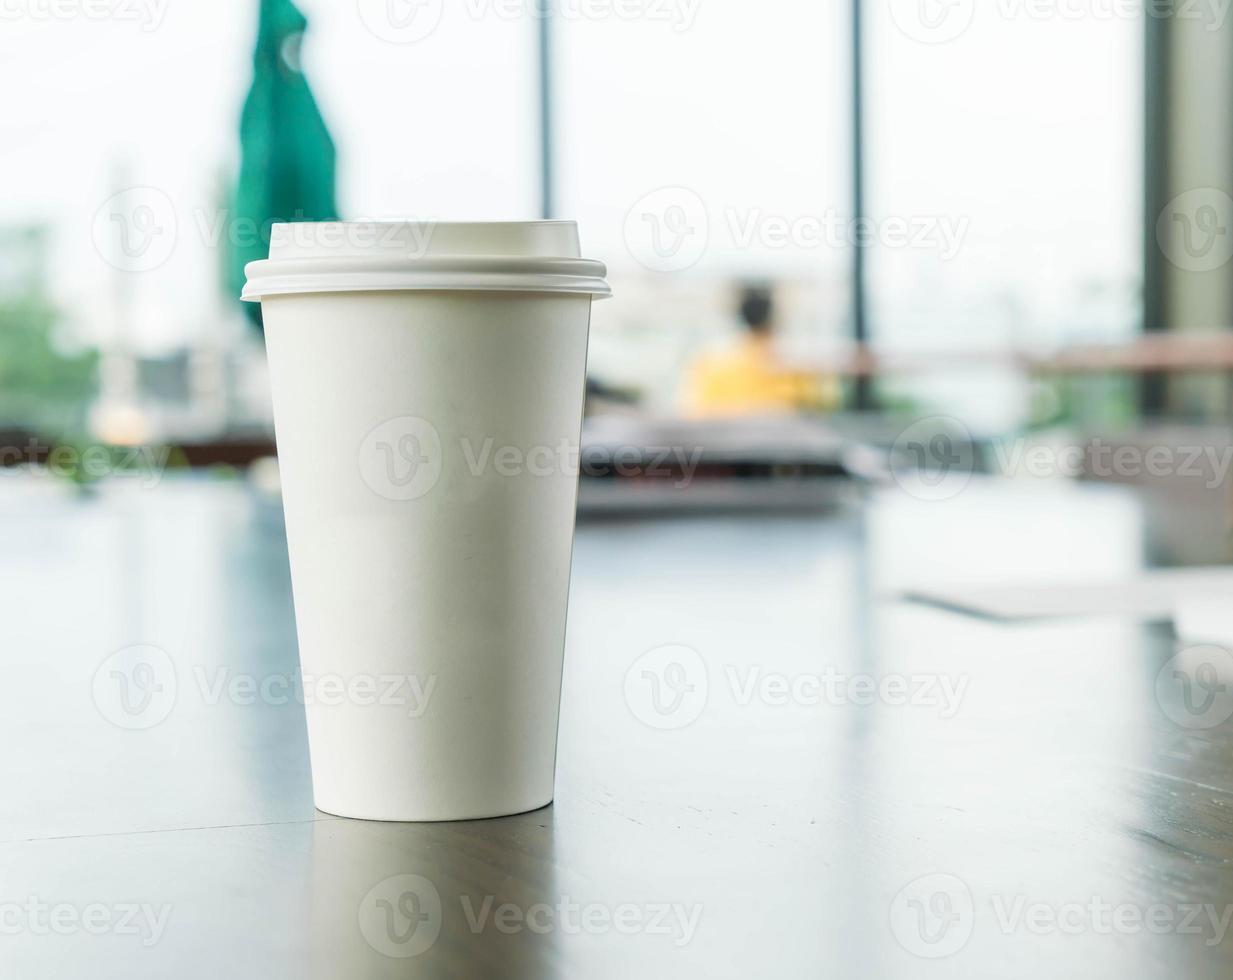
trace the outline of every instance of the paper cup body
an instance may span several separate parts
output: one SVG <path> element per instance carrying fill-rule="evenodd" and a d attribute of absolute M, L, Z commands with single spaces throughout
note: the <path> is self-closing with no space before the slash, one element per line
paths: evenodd
<path fill-rule="evenodd" d="M 448 820 L 497 816 L 536 808 L 551 802 L 574 523 L 591 295 L 586 292 L 418 287 L 406 289 L 291 292 L 262 296 L 316 804 L 327 813 L 380 820 Z"/>

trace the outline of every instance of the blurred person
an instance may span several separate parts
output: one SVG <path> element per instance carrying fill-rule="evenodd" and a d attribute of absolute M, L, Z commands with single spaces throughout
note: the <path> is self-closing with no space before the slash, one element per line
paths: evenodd
<path fill-rule="evenodd" d="M 683 415 L 692 418 L 708 418 L 783 415 L 834 408 L 837 401 L 834 378 L 792 368 L 781 361 L 774 348 L 775 310 L 771 291 L 761 287 L 746 287 L 741 294 L 737 312 L 745 331 L 739 341 L 727 349 L 702 355 L 687 369 L 682 401 Z"/>

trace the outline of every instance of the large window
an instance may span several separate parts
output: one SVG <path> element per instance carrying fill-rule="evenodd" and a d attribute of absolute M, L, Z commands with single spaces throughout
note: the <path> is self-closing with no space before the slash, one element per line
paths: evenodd
<path fill-rule="evenodd" d="M 874 244 L 868 257 L 871 339 L 881 349 L 970 351 L 1047 350 L 1060 344 L 1125 339 L 1141 325 L 1143 42 L 1142 14 L 1126 5 L 953 4 L 949 6 L 897 1 L 868 4 L 868 205 L 877 222 L 904 221 L 922 234 L 917 243 Z M 883 386 L 884 394 L 908 394 L 923 405 L 960 413 L 976 425 L 997 428 L 1023 419 L 1028 391 L 1009 371 L 983 367 L 965 377 L 942 376 Z"/>
<path fill-rule="evenodd" d="M 310 31 L 289 57 L 302 64 L 338 148 L 338 206 L 345 217 L 530 218 L 539 216 L 544 171 L 540 81 L 549 79 L 551 188 L 555 215 L 579 219 L 586 253 L 608 261 L 619 300 L 596 307 L 590 360 L 594 379 L 656 414 L 676 412 L 683 371 L 700 353 L 737 335 L 733 306 L 740 287 L 756 283 L 774 294 L 783 356 L 807 369 L 852 338 L 854 248 L 867 238 L 867 319 L 871 341 L 883 350 L 1003 350 L 1127 336 L 1140 321 L 1142 22 L 1117 4 L 1076 15 L 1072 6 L 865 0 L 866 227 L 852 215 L 853 35 L 850 4 L 767 0 L 756 4 L 554 2 L 549 32 L 541 32 L 541 4 L 300 0 Z M 0 32 L 0 83 L 9 96 L 0 115 L 0 170 L 11 193 L 0 199 L 0 345 L 0 364 L 19 365 L 1 378 L 0 424 L 42 426 L 100 425 L 99 402 L 129 390 L 144 421 L 104 432 L 131 438 L 208 438 L 225 430 L 266 425 L 260 337 L 247 325 L 221 276 L 228 197 L 238 166 L 238 117 L 250 81 L 258 3 L 103 5 L 111 17 L 57 14 L 6 16 Z M 1007 370 L 981 368 L 977 377 L 911 376 L 880 381 L 881 397 L 999 427 L 1023 418 L 1027 386 Z M 154 242 L 138 262 L 126 261 L 124 235 Z"/>
<path fill-rule="evenodd" d="M 226 286 L 222 272 L 228 238 L 250 234 L 227 210 L 238 167 L 240 110 L 251 81 L 259 5 L 255 2 L 70 5 L 14 7 L 0 17 L 0 86 L 8 95 L 0 112 L 0 172 L 9 191 L 0 200 L 0 366 L 5 367 L 0 424 L 64 433 L 86 425 L 110 440 L 208 439 L 230 430 L 268 427 L 262 344 Z M 296 0 L 310 23 L 301 46 L 285 51 L 285 58 L 302 64 L 338 151 L 338 205 L 343 215 L 370 218 L 529 218 L 539 210 L 535 34 L 528 18 L 482 14 L 483 6 L 446 4 L 436 19 L 412 21 L 415 5 Z M 29 397 L 13 398 L 13 387 L 29 387 Z"/>
<path fill-rule="evenodd" d="M 682 365 L 705 347 L 721 342 L 734 332 L 733 296 L 743 282 L 764 282 L 775 288 L 786 344 L 804 352 L 845 335 L 849 314 L 850 248 L 836 228 L 850 217 L 849 116 L 849 22 L 844 4 L 767 0 L 758 4 L 645 4 L 646 15 L 635 19 L 557 17 L 555 88 L 560 213 L 580 220 L 587 250 L 609 262 L 619 301 L 596 306 L 590 368 L 597 379 L 636 391 L 651 412 L 673 411 Z"/>

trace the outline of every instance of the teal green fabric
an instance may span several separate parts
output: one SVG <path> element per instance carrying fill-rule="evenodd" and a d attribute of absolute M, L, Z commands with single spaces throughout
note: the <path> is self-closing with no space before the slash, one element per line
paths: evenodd
<path fill-rule="evenodd" d="M 261 0 L 259 28 L 255 52 L 253 81 L 241 117 L 241 168 L 230 212 L 228 290 L 238 298 L 245 280 L 243 267 L 249 262 L 267 257 L 270 225 L 280 221 L 315 221 L 337 219 L 335 194 L 336 164 L 335 147 L 299 63 L 299 45 L 308 21 L 291 0 Z M 260 324 L 260 304 L 245 303 L 243 307 L 258 328 Z"/>

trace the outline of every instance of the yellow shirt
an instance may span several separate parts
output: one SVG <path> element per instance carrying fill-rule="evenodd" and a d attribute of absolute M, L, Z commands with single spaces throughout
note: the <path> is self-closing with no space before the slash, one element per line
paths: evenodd
<path fill-rule="evenodd" d="M 685 415 L 694 418 L 778 415 L 833 407 L 836 400 L 833 380 L 783 366 L 775 356 L 768 338 L 748 337 L 730 351 L 702 356 L 688 369 L 682 407 Z"/>

